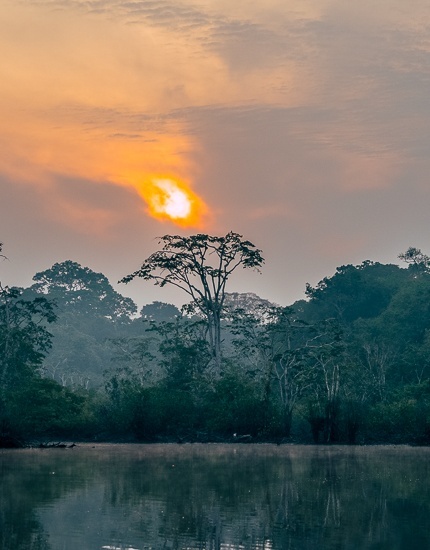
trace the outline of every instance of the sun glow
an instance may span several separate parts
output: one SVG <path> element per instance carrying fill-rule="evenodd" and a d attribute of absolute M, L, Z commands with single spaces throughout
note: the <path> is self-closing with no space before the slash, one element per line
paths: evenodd
<path fill-rule="evenodd" d="M 149 214 L 155 218 L 161 220 L 169 220 L 183 227 L 201 227 L 203 224 L 203 219 L 207 211 L 205 203 L 183 182 L 175 178 L 167 177 L 152 177 L 139 186 L 139 192 L 147 204 Z"/>

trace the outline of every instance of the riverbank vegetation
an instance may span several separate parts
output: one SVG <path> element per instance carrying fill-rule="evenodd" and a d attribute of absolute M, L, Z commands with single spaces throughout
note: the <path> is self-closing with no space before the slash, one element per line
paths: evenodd
<path fill-rule="evenodd" d="M 162 239 L 163 248 L 146 260 L 139 271 L 124 278 L 124 282 L 138 276 L 162 285 L 180 283 L 190 300 L 181 310 L 163 302 L 152 302 L 138 311 L 133 301 L 116 292 L 106 277 L 72 261 L 61 262 L 35 275 L 30 288 L 0 287 L 0 446 L 16 446 L 24 442 L 51 439 L 126 441 L 256 441 L 342 443 L 406 443 L 424 445 L 430 444 L 430 259 L 419 250 L 411 248 L 399 256 L 403 266 L 366 261 L 358 265 L 345 265 L 314 287 L 307 285 L 305 299 L 283 308 L 253 294 L 227 293 L 227 280 L 234 269 L 261 267 L 264 261 L 261 252 L 234 232 L 222 237 L 202 235 L 186 238 L 167 236 Z"/>

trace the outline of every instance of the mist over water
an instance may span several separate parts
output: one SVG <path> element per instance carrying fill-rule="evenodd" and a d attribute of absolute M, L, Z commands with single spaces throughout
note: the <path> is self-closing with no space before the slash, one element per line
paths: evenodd
<path fill-rule="evenodd" d="M 0 451 L 1 490 L 0 495 L 0 549 L 72 550 L 117 549 L 282 549 L 394 549 L 430 547 L 429 514 L 430 448 L 370 447 L 186 444 L 181 445 L 81 445 L 73 449 Z"/>

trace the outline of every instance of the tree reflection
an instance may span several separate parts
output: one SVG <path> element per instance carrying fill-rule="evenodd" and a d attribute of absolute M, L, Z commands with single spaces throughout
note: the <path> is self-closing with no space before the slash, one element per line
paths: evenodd
<path fill-rule="evenodd" d="M 106 546 L 121 548 L 222 549 L 294 549 L 329 548 L 395 549 L 407 548 L 412 535 L 422 548 L 429 546 L 430 538 L 425 526 L 430 509 L 428 498 L 429 450 L 398 448 L 377 449 L 330 447 L 192 445 L 138 446 L 105 447 L 44 454 L 42 462 L 24 460 L 20 468 L 3 460 L 1 503 L 2 538 L 0 548 L 73 548 L 99 548 Z M 65 538 L 72 529 L 76 535 L 73 544 Z"/>

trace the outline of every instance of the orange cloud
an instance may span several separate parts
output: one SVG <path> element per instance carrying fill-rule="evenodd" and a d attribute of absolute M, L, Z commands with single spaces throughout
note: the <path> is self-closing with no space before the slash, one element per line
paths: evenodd
<path fill-rule="evenodd" d="M 203 227 L 208 209 L 203 200 L 183 181 L 192 179 L 194 169 L 187 159 L 187 153 L 198 146 L 173 123 L 163 133 L 147 132 L 141 135 L 131 135 L 125 132 L 106 136 L 106 130 L 92 129 L 83 134 L 77 123 L 61 125 L 56 128 L 30 117 L 21 122 L 19 135 L 14 136 L 13 128 L 8 135 L 13 138 L 2 142 L 3 153 L 0 157 L 0 171 L 14 180 L 34 184 L 40 189 L 51 190 L 51 182 L 55 182 L 58 175 L 100 182 L 109 182 L 124 187 L 132 187 L 142 197 L 147 205 L 147 213 L 159 220 L 168 220 L 182 227 Z M 172 201 L 181 197 L 183 193 L 190 205 L 190 211 L 186 214 L 174 215 Z M 165 184 L 161 184 L 152 175 L 160 172 L 160 168 L 167 173 L 172 174 L 166 181 L 174 182 L 177 190 L 169 191 Z M 161 207 L 165 202 L 167 206 L 163 213 Z M 75 213 L 70 219 L 75 219 Z"/>
<path fill-rule="evenodd" d="M 195 181 L 197 167 L 189 161 L 201 147 L 197 136 L 171 114 L 220 103 L 234 105 L 247 105 L 286 102 L 292 106 L 304 102 L 303 87 L 297 85 L 298 74 L 293 62 L 286 60 L 277 65 L 262 63 L 257 67 L 237 72 L 216 44 L 224 44 L 226 13 L 237 19 L 242 11 L 227 2 L 222 7 L 212 0 L 204 1 L 202 7 L 181 12 L 184 18 L 196 16 L 199 24 L 187 19 L 181 22 L 188 30 L 163 24 L 163 13 L 158 24 L 142 9 L 139 15 L 133 10 L 114 2 L 105 13 L 87 11 L 85 3 L 62 4 L 60 9 L 52 9 L 52 2 L 31 4 L 6 0 L 7 8 L 0 13 L 0 48 L 8 53 L 0 58 L 0 72 L 3 78 L 0 93 L 0 172 L 13 181 L 31 184 L 50 193 L 58 175 L 132 187 L 145 201 L 149 213 L 157 219 L 171 222 L 184 227 L 201 227 L 209 221 L 209 209 L 196 191 L 183 183 Z M 154 205 L 154 174 L 162 173 L 180 182 L 181 193 L 186 188 L 191 206 L 190 216 L 170 216 Z M 255 9 L 252 17 L 259 20 L 265 10 Z M 280 0 L 270 0 L 271 9 L 276 10 Z M 76 217 L 69 212 L 71 221 Z"/>
<path fill-rule="evenodd" d="M 16 6 L 12 3 L 0 17 L 0 45 L 9 53 L 0 60 L 0 71 L 4 77 L 4 85 L 0 91 L 0 173 L 17 183 L 30 184 L 52 194 L 57 175 L 134 188 L 147 203 L 148 193 L 142 190 L 142 181 L 150 181 L 150 175 L 156 173 L 173 174 L 182 181 L 192 181 L 195 169 L 188 160 L 198 146 L 196 139 L 188 136 L 182 124 L 167 115 L 172 109 L 183 107 L 195 79 L 194 70 L 178 61 L 186 57 L 177 52 L 178 62 L 171 62 L 172 52 L 155 36 L 162 31 L 146 32 L 101 18 L 81 17 L 72 10 L 66 13 L 37 6 Z M 204 201 L 186 185 L 192 206 L 187 224 L 197 226 L 203 224 Z M 185 218 L 169 216 L 172 222 L 185 225 Z M 65 211 L 72 222 L 76 217 L 71 208 Z M 177 86 L 166 86 L 166 73 Z M 212 62 L 205 70 L 210 72 Z"/>

